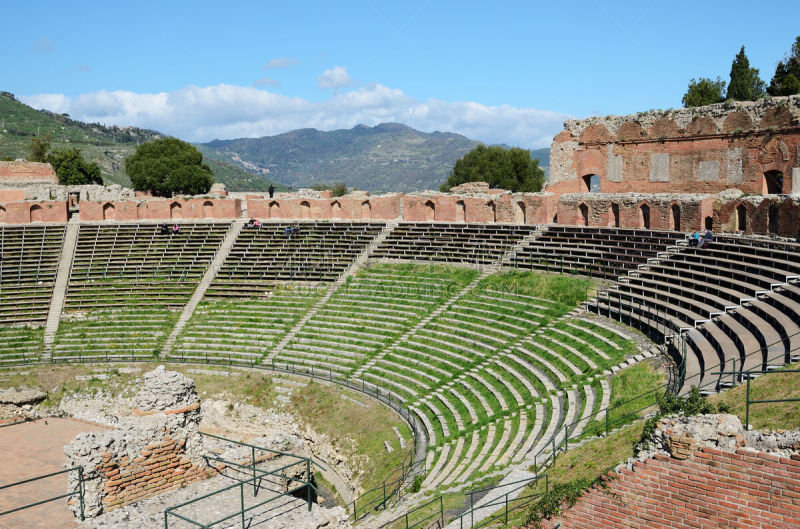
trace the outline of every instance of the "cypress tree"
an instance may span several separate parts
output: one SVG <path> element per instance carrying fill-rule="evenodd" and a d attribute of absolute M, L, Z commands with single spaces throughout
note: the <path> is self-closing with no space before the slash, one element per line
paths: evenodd
<path fill-rule="evenodd" d="M 743 45 L 733 61 L 730 74 L 730 81 L 727 94 L 727 99 L 743 101 L 753 101 L 765 93 L 765 83 L 759 78 L 759 69 L 750 67 L 749 61 L 746 55 L 744 46 Z"/>

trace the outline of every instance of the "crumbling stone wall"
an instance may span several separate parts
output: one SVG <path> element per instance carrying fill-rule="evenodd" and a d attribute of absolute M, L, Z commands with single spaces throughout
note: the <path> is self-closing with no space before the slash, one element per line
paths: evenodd
<path fill-rule="evenodd" d="M 209 466 L 203 458 L 203 441 L 199 433 L 200 402 L 192 380 L 176 372 L 167 371 L 162 366 L 142 376 L 140 389 L 134 399 L 134 417 L 122 418 L 115 430 L 81 433 L 69 444 L 65 446 L 66 468 L 82 466 L 85 483 L 85 514 L 91 517 L 159 493 L 215 474 L 217 470 Z M 70 473 L 70 491 L 77 485 L 75 473 Z M 72 501 L 69 506 L 76 515 L 79 508 L 77 501 Z"/>
<path fill-rule="evenodd" d="M 655 111 L 625 116 L 611 116 L 565 121 L 565 129 L 555 138 L 551 147 L 550 170 L 546 190 L 557 193 L 572 193 L 589 191 L 583 178 L 588 175 L 600 175 L 600 191 L 608 193 L 717 193 L 734 187 L 748 193 L 767 193 L 764 172 L 779 171 L 784 175 L 781 193 L 800 192 L 792 189 L 792 168 L 800 168 L 800 95 L 753 102 L 723 103 L 701 107 L 663 111 Z"/>
<path fill-rule="evenodd" d="M 623 465 L 599 486 L 594 487 L 558 518 L 546 521 L 544 528 L 551 529 L 560 521 L 562 529 L 593 529 L 599 527 L 614 529 L 637 527 L 668 527 L 672 529 L 686 529 L 700 527 L 742 527 L 768 529 L 795 527 L 800 516 L 797 487 L 800 476 L 800 431 L 780 432 L 745 431 L 737 417 L 730 415 L 709 415 L 689 418 L 675 417 L 662 419 L 652 439 L 651 451 Z"/>

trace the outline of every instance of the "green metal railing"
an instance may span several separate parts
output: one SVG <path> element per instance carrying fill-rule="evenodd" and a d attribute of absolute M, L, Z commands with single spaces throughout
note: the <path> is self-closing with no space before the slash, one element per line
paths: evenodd
<path fill-rule="evenodd" d="M 82 522 L 85 518 L 84 509 L 84 490 L 83 469 L 80 465 L 72 468 L 52 473 L 31 478 L 6 485 L 0 486 L 0 491 L 4 491 L 10 488 L 38 481 L 60 475 L 77 472 L 78 482 L 75 489 L 64 494 L 45 499 L 8 510 L 0 512 L 0 517 L 16 512 L 61 499 L 66 498 L 78 497 L 79 501 L 79 517 Z"/>
<path fill-rule="evenodd" d="M 248 465 L 214 456 L 203 456 L 208 461 L 214 461 L 235 469 L 250 476 L 236 483 L 169 508 L 164 511 L 164 529 L 169 529 L 169 521 L 171 516 L 204 529 L 209 529 L 218 524 L 234 519 L 239 518 L 242 529 L 246 529 L 247 525 L 246 518 L 247 513 L 272 502 L 288 496 L 298 497 L 297 495 L 304 492 L 308 510 L 312 511 L 312 491 L 319 493 L 313 483 L 311 472 L 311 465 L 321 466 L 310 458 L 257 446 L 207 433 L 201 432 L 201 435 L 238 445 L 250 449 L 251 459 Z M 239 509 L 235 512 L 210 522 L 200 522 L 193 519 L 176 511 L 182 508 L 239 488 Z M 272 494 L 266 500 L 247 506 L 245 500 L 245 486 L 252 484 L 252 497 L 257 497 L 261 488 L 261 482 L 271 476 L 287 480 L 287 491 L 279 494 Z M 258 468 L 259 459 L 255 456 L 257 451 L 292 458 L 296 461 L 271 470 L 267 470 Z M 300 480 L 285 473 L 289 469 L 298 465 L 305 465 L 305 480 Z M 291 488 L 292 482 L 300 482 L 298 486 Z"/>
<path fill-rule="evenodd" d="M 429 528 L 430 524 L 438 522 L 438 527 L 443 528 L 445 524 L 444 518 L 443 495 L 429 501 L 382 525 L 379 529 L 389 528 L 416 529 Z"/>
<path fill-rule="evenodd" d="M 753 376 L 751 375 L 763 375 L 773 373 L 800 373 L 800 370 L 795 369 L 793 370 L 772 370 L 748 371 L 748 375 L 746 379 L 746 401 L 745 424 L 745 429 L 749 431 L 750 420 L 750 408 L 751 404 L 779 403 L 800 402 L 800 398 L 786 399 L 775 399 L 753 400 L 750 397 L 750 383 Z"/>
<path fill-rule="evenodd" d="M 414 454 L 410 454 L 408 458 L 392 471 L 391 476 L 399 472 L 400 476 L 396 479 L 387 478 L 379 485 L 363 493 L 351 503 L 353 522 L 357 521 L 369 513 L 387 508 L 387 503 L 395 498 L 400 499 L 408 483 L 408 478 L 425 473 L 425 460 L 413 461 Z"/>

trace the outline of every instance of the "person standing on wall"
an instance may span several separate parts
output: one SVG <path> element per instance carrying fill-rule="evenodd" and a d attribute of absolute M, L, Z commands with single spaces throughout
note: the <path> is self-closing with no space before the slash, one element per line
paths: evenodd
<path fill-rule="evenodd" d="M 270 185 L 268 188 L 269 197 L 272 198 L 274 194 L 275 188 L 273 184 L 270 184 Z"/>

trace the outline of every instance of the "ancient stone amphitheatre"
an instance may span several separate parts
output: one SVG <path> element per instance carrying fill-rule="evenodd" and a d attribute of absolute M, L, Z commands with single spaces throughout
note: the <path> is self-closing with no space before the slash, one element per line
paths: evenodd
<path fill-rule="evenodd" d="M 309 190 L 269 198 L 257 195 L 139 199 L 91 186 L 60 189 L 41 167 L 0 165 L 0 370 L 1 405 L 0 513 L 62 495 L 51 502 L 0 516 L 0 527 L 475 527 L 522 523 L 564 460 L 603 452 L 596 448 L 655 410 L 656 396 L 721 393 L 730 387 L 782 376 L 765 373 L 798 361 L 800 322 L 800 96 L 568 122 L 552 144 L 550 179 L 543 193 L 515 194 L 472 183 L 447 193 L 330 196 Z M 723 415 L 691 421 L 661 419 L 650 450 L 619 468 L 609 494 L 595 486 L 547 527 L 627 527 L 619 519 L 652 527 L 798 527 L 798 444 L 796 434 L 747 431 L 737 418 Z M 708 228 L 716 238 L 707 248 L 690 247 L 685 234 Z M 179 233 L 161 233 L 160 222 L 178 223 Z M 10 487 L 6 485 L 62 471 L 59 475 Z M 246 227 L 248 217 L 262 220 L 262 228 Z"/>

